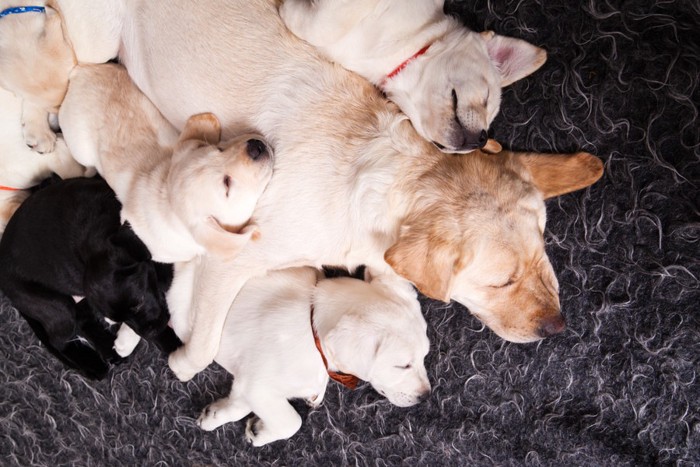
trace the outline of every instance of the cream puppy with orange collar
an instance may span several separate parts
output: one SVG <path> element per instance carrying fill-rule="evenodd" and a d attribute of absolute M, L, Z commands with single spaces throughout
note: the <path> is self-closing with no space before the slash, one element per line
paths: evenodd
<path fill-rule="evenodd" d="M 492 32 L 476 33 L 466 28 L 455 19 L 443 13 L 444 0 L 284 0 L 280 8 L 281 17 L 293 33 L 313 45 L 327 58 L 364 77 L 383 90 L 410 119 L 419 134 L 446 152 L 465 153 L 480 148 L 493 153 L 501 151 L 498 143 L 487 138 L 487 130 L 499 111 L 502 88 L 533 73 L 546 61 L 546 51 L 523 40 L 497 35 Z"/>
<path fill-rule="evenodd" d="M 18 207 L 29 195 L 29 189 L 54 173 L 58 174 L 62 178 L 68 178 L 93 175 L 95 170 L 87 170 L 73 159 L 63 139 L 59 137 L 56 141 L 52 152 L 45 154 L 41 154 L 29 148 L 25 143 L 20 120 L 22 105 L 22 100 L 8 91 L 0 88 L 0 235 L 4 230 L 5 226 Z"/>
<path fill-rule="evenodd" d="M 122 205 L 122 219 L 130 223 L 134 231 L 149 249 L 155 261 L 170 263 L 188 261 L 205 254 L 233 258 L 257 230 L 248 223 L 256 203 L 272 175 L 272 151 L 258 134 L 243 134 L 220 144 L 220 125 L 214 114 L 201 114 L 191 117 L 179 135 L 132 82 L 124 68 L 113 64 L 77 66 L 71 74 L 70 84 L 59 114 L 65 139 L 76 160 L 87 167 L 95 167 L 115 192 Z"/>
<path fill-rule="evenodd" d="M 299 430 L 302 420 L 287 399 L 303 398 L 316 407 L 322 402 L 328 381 L 342 371 L 345 381 L 354 377 L 367 381 L 393 404 L 403 407 L 415 405 L 426 398 L 431 391 L 424 363 L 429 347 L 425 323 L 414 288 L 407 282 L 392 275 L 361 280 L 347 277 L 318 280 L 318 271 L 312 268 L 292 268 L 273 272 L 248 282 L 234 302 L 227 316 L 216 361 L 235 376 L 230 395 L 211 404 L 203 410 L 198 422 L 201 428 L 210 431 L 225 423 L 239 420 L 252 412 L 256 415 L 247 422 L 246 437 L 255 447 L 290 437 Z M 187 322 L 175 314 L 172 325 L 180 336 L 187 339 Z"/>

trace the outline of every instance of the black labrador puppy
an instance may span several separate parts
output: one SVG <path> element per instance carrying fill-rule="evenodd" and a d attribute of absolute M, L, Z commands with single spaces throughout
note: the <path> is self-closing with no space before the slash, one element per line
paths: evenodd
<path fill-rule="evenodd" d="M 97 177 L 52 181 L 34 193 L 23 203 L 10 220 L 0 241 L 0 288 L 31 326 L 35 333 L 51 352 L 66 364 L 93 379 L 102 379 L 107 373 L 110 363 L 121 359 L 113 349 L 115 330 L 104 318 L 130 326 L 136 333 L 156 343 L 163 351 L 170 353 L 182 344 L 168 324 L 169 318 L 165 295 L 172 279 L 172 266 L 152 262 L 150 253 L 128 225 L 120 222 L 121 205 L 105 181 Z M 83 300 L 76 303 L 74 296 L 84 296 Z"/>

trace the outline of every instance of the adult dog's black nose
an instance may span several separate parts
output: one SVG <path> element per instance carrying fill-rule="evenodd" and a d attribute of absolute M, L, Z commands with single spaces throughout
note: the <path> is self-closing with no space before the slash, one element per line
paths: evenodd
<path fill-rule="evenodd" d="M 248 154 L 251 159 L 256 160 L 260 158 L 268 157 L 269 153 L 268 149 L 266 145 L 263 141 L 256 139 L 251 139 L 247 141 L 247 145 L 246 149 Z"/>
<path fill-rule="evenodd" d="M 538 330 L 540 336 L 544 338 L 553 336 L 562 332 L 566 329 L 566 325 L 563 317 L 559 315 L 560 316 L 556 316 L 544 318 L 540 321 L 540 325 Z"/>

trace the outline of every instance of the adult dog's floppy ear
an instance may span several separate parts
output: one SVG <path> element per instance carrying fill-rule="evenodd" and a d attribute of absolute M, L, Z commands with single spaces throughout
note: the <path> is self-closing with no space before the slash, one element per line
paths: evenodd
<path fill-rule="evenodd" d="M 531 175 L 533 183 L 543 195 L 545 199 L 557 196 L 588 187 L 597 181 L 603 175 L 603 162 L 597 157 L 585 152 L 580 152 L 573 154 L 541 154 L 535 153 L 519 154 L 515 156 L 526 168 Z"/>
<path fill-rule="evenodd" d="M 239 253 L 248 242 L 252 239 L 257 239 L 260 235 L 257 226 L 252 224 L 247 225 L 239 231 L 230 231 L 221 226 L 214 218 L 210 217 L 204 222 L 194 228 L 193 235 L 196 241 L 206 249 L 208 253 L 225 258 L 232 258 Z"/>
<path fill-rule="evenodd" d="M 459 247 L 449 240 L 451 236 L 441 234 L 428 226 L 423 225 L 424 228 L 408 225 L 402 227 L 402 231 L 398 241 L 385 252 L 384 259 L 399 275 L 410 281 L 425 295 L 431 298 L 446 302 L 450 301 L 450 291 L 456 265 L 459 259 L 458 255 Z"/>
<path fill-rule="evenodd" d="M 205 142 L 209 144 L 218 144 L 221 137 L 221 127 L 218 119 L 213 113 L 202 113 L 191 116 L 187 121 L 184 128 L 179 137 L 178 144 L 182 143 L 189 140 L 197 140 Z"/>

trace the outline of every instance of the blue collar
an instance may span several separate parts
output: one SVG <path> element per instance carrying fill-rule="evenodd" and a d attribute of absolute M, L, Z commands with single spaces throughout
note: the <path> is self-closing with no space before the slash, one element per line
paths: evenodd
<path fill-rule="evenodd" d="M 0 12 L 0 18 L 10 15 L 15 14 L 26 13 L 30 12 L 45 13 L 45 7 L 41 6 L 23 6 L 19 7 L 14 7 L 8 8 Z"/>

